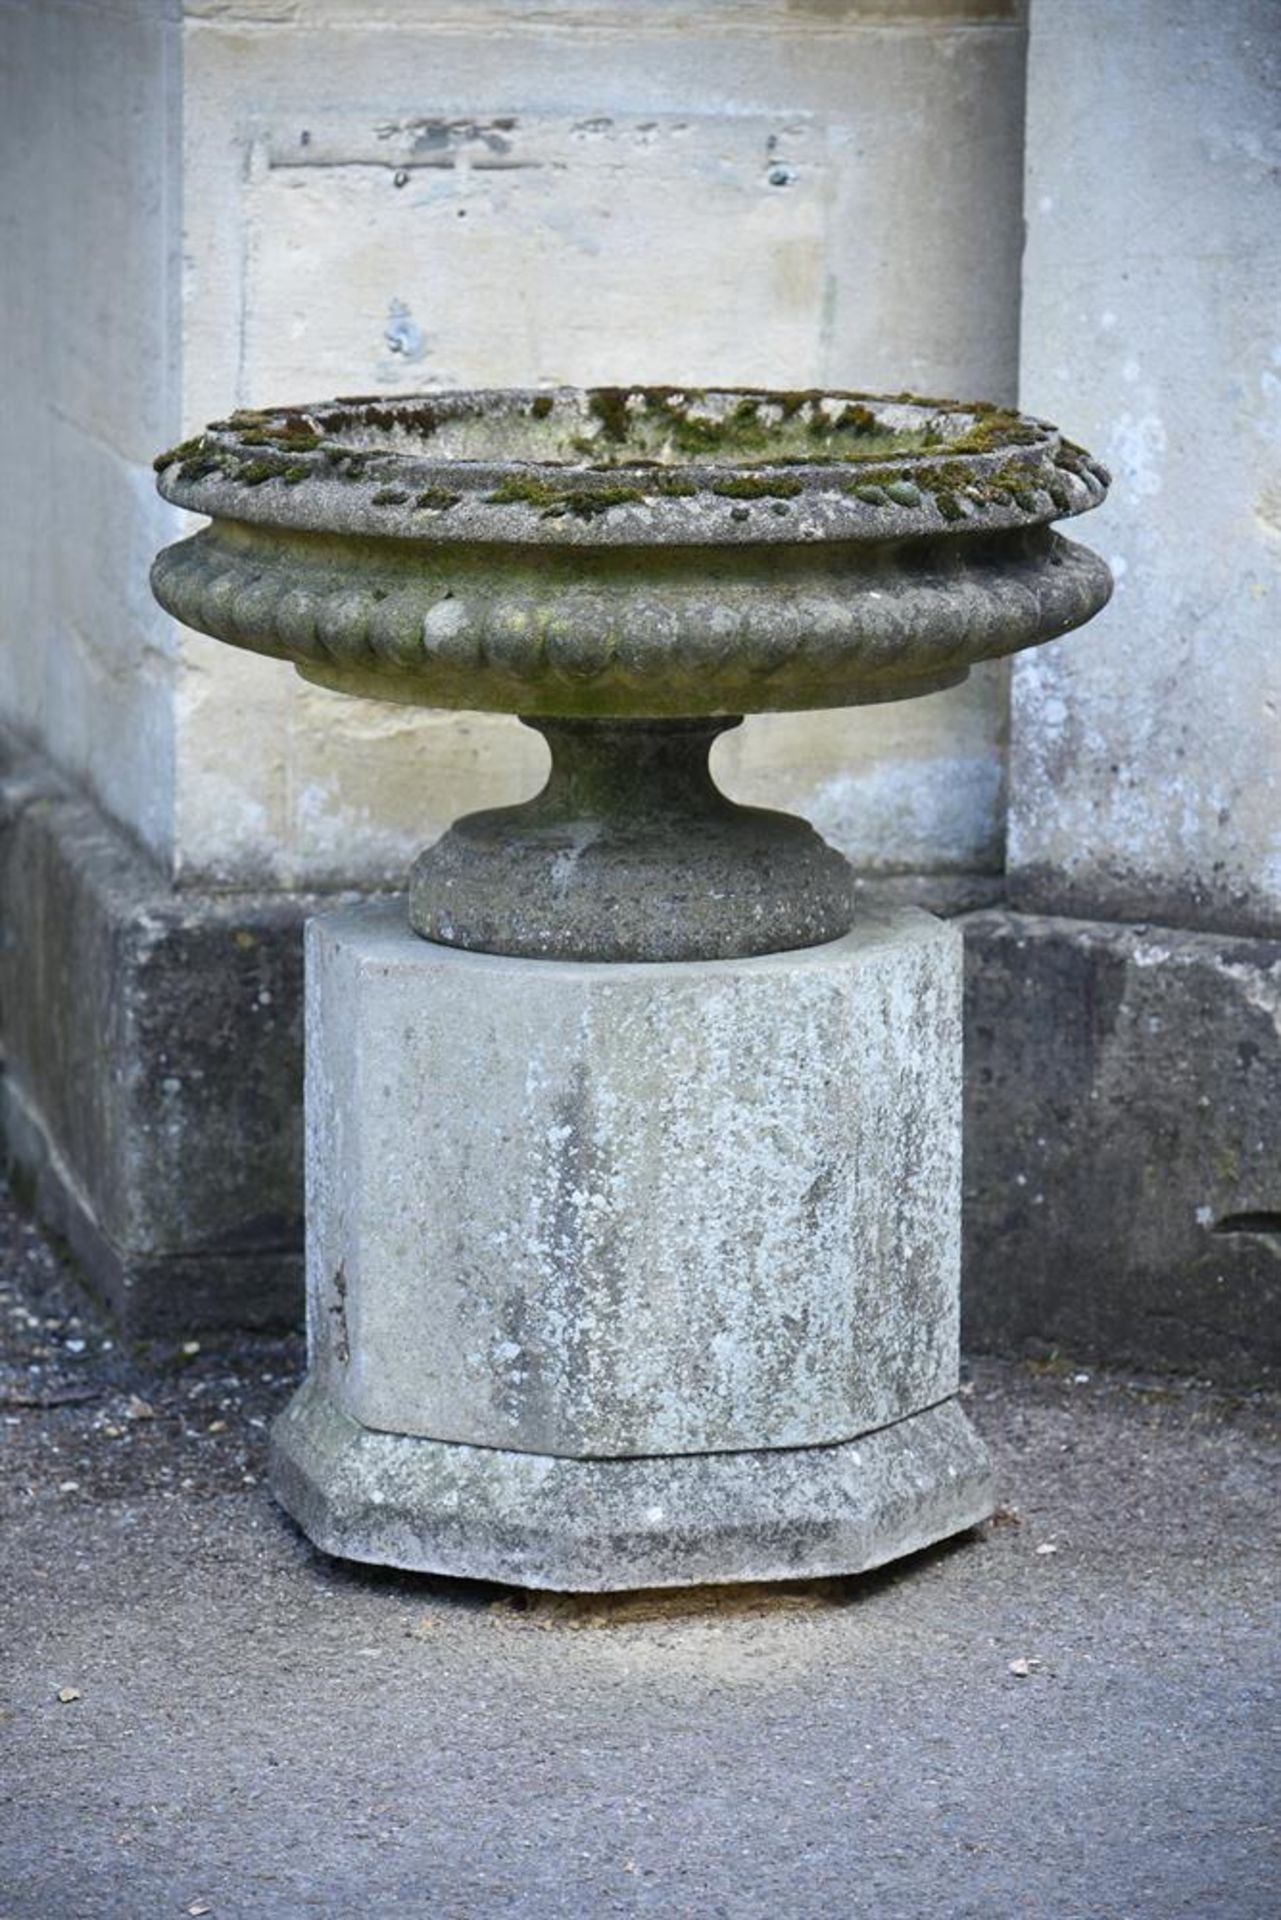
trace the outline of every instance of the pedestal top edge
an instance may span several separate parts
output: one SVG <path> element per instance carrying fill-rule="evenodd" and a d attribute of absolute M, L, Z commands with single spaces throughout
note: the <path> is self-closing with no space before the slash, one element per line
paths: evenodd
<path fill-rule="evenodd" d="M 469 950 L 428 940 L 410 928 L 403 899 L 379 900 L 333 908 L 310 917 L 305 931 L 310 965 L 346 953 L 391 971 L 470 969 L 477 978 L 517 971 L 525 977 L 589 979 L 620 983 L 628 979 L 638 983 L 682 976 L 707 980 L 718 974 L 750 975 L 820 970 L 895 947 L 942 947 L 961 952 L 962 938 L 956 926 L 915 905 L 861 907 L 854 927 L 839 939 L 818 945 L 731 959 L 667 961 L 572 961 L 556 958 L 533 958 Z"/>

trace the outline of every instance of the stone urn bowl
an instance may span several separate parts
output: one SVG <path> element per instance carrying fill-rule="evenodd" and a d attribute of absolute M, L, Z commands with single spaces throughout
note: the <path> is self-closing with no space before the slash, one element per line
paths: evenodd
<path fill-rule="evenodd" d="M 714 737 L 749 713 L 895 701 L 957 685 L 973 664 L 1056 638 L 1091 618 L 1111 590 L 1105 563 L 1055 531 L 1053 523 L 1094 507 L 1106 492 L 1105 471 L 1049 424 L 990 406 L 849 393 L 641 388 L 371 396 L 232 416 L 157 460 L 161 493 L 212 522 L 156 559 L 154 593 L 180 621 L 239 646 L 291 661 L 307 680 L 349 694 L 427 706 L 513 712 L 548 737 L 553 759 L 547 787 L 529 804 L 466 816 L 416 861 L 409 888 L 412 926 L 434 942 L 503 954 L 590 960 L 718 959 L 806 947 L 841 937 L 854 919 L 853 879 L 845 861 L 799 818 L 733 804 L 713 784 L 706 760 Z"/>

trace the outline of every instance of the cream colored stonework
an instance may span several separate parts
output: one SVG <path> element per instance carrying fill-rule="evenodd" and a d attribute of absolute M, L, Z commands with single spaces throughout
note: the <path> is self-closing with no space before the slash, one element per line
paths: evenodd
<path fill-rule="evenodd" d="M 0 709 L 46 745 L 185 881 L 238 885 L 400 879 L 411 853 L 460 810 L 524 796 L 539 782 L 542 747 L 509 721 L 384 712 L 306 688 L 287 670 L 174 629 L 145 605 L 145 559 L 174 529 L 150 494 L 149 453 L 236 405 L 457 384 L 630 381 L 848 385 L 1013 399 L 1016 371 L 1023 35 L 1020 7 L 973 0 L 794 5 L 775 0 L 619 5 L 491 0 L 272 0 L 166 5 L 6 0 L 18 105 L 12 141 L 32 190 L 14 212 L 29 272 L 9 294 L 22 363 L 20 475 L 4 616 L 17 636 L 0 668 Z M 907 718 L 884 711 L 750 724 L 729 776 L 737 793 L 770 796 L 781 782 L 860 863 L 884 868 L 994 864 L 1001 835 L 1004 678 L 996 668 Z M 50 558 L 46 480 L 85 529 Z M 109 157 L 97 172 L 79 164 L 86 142 Z"/>
<path fill-rule="evenodd" d="M 1114 472 L 1114 491 L 1092 534 L 1116 575 L 1115 600 L 1082 645 L 1052 646 L 1016 665 L 1009 856 L 1019 900 L 1083 916 L 1268 933 L 1281 929 L 1281 269 L 1277 155 L 1281 152 L 1281 44 L 1271 0 L 1227 0 L 1215 7 L 1126 0 L 1127 32 L 1117 35 L 1113 0 L 1038 1 L 1033 17 L 1028 156 L 1029 245 L 1024 306 L 1023 396 L 1032 412 L 1071 408 L 1074 429 Z"/>

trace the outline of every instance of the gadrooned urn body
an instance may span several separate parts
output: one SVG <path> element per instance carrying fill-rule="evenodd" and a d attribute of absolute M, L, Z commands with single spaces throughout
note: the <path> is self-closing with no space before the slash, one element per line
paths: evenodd
<path fill-rule="evenodd" d="M 1090 618 L 1110 591 L 1104 562 L 1053 532 L 1053 522 L 1095 506 L 1107 488 L 1103 469 L 1046 423 L 990 408 L 835 393 L 696 392 L 644 388 L 444 393 L 238 414 L 158 461 L 160 491 L 213 524 L 158 556 L 152 579 L 158 599 L 184 622 L 234 644 L 291 660 L 309 680 L 375 698 L 563 717 L 689 717 L 876 702 L 925 693 L 961 680 L 972 663 L 1051 639 Z"/>

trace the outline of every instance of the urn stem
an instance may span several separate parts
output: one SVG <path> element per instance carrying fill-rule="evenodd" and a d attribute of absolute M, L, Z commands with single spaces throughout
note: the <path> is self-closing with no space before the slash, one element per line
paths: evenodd
<path fill-rule="evenodd" d="M 410 920 L 418 934 L 442 944 L 517 956 L 600 961 L 672 961 L 735 958 L 820 944 L 844 936 L 853 920 L 853 876 L 844 858 L 796 816 L 736 804 L 717 788 L 707 761 L 717 735 L 741 723 L 737 715 L 694 719 L 528 719 L 551 747 L 552 767 L 545 788 L 525 805 L 466 815 L 418 859 L 411 877 Z"/>

